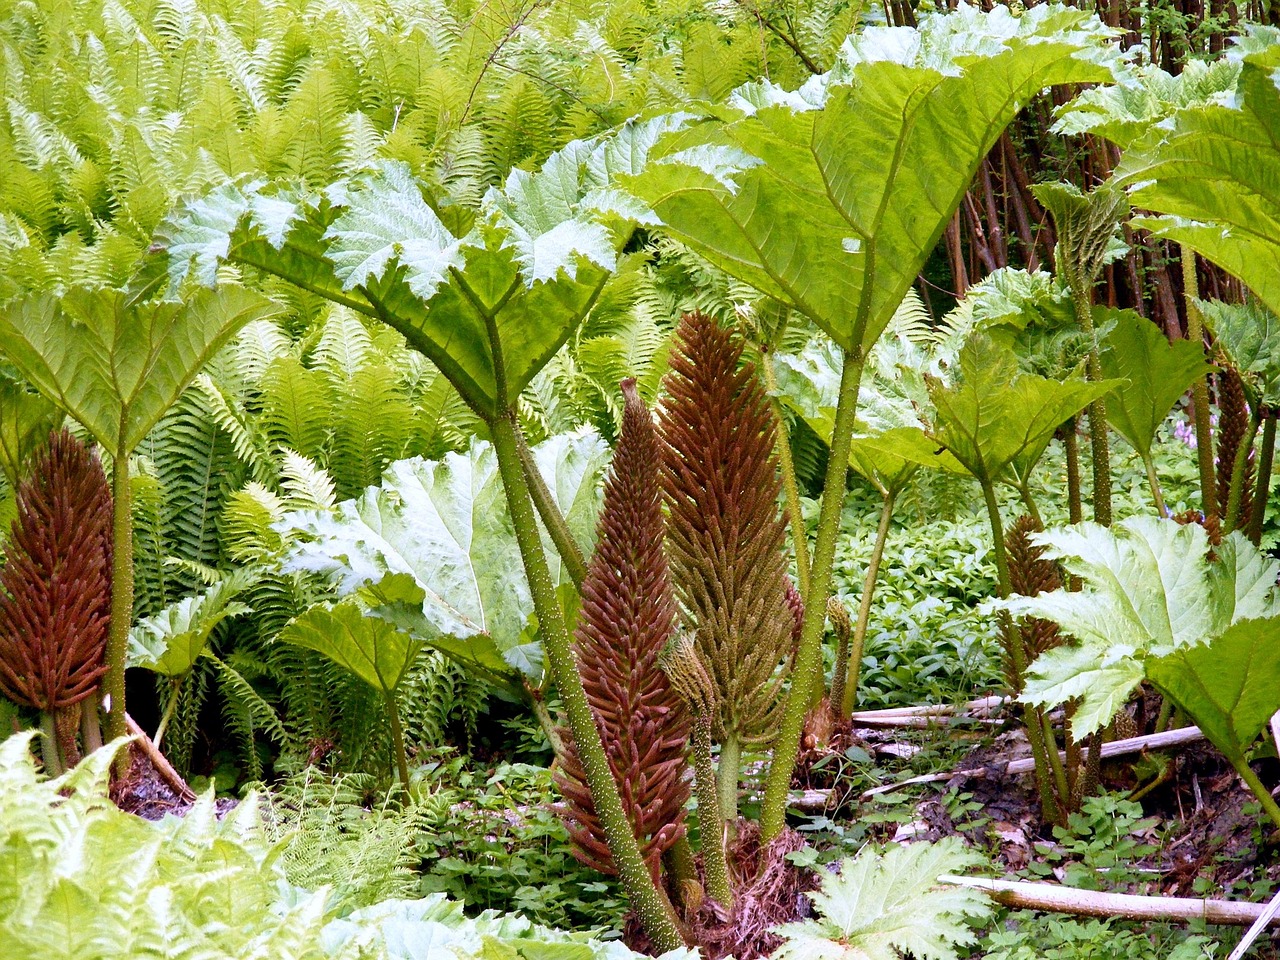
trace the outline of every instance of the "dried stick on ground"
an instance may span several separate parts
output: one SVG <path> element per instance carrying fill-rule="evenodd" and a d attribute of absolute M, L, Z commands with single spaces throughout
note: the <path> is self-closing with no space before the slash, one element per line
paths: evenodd
<path fill-rule="evenodd" d="M 938 878 L 940 882 L 981 890 L 1003 905 L 1016 908 L 1041 910 L 1084 916 L 1179 922 L 1198 920 L 1211 924 L 1244 926 L 1253 923 L 1269 909 L 1269 904 L 1202 899 L 1105 893 L 1064 887 L 1055 884 L 944 875 Z"/>
<path fill-rule="evenodd" d="M 127 730 L 130 735 L 136 738 L 135 742 L 152 763 L 158 773 L 182 800 L 193 803 L 198 797 L 157 748 L 143 729 L 126 713 L 125 717 Z"/>

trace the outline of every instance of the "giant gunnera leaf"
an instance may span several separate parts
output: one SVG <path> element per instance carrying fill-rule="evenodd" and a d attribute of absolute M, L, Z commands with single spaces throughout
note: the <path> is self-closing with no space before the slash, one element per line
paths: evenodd
<path fill-rule="evenodd" d="M 1060 560 L 1068 573 L 1083 579 L 1082 591 L 1057 590 L 1032 597 L 1017 596 L 995 603 L 1017 617 L 1032 616 L 1054 621 L 1075 641 L 1048 651 L 1029 665 L 1023 701 L 1047 707 L 1078 700 L 1071 724 L 1072 735 L 1079 740 L 1107 724 L 1154 664 L 1175 656 L 1206 667 L 1213 662 L 1192 650 L 1208 649 L 1237 622 L 1280 616 L 1280 601 L 1275 586 L 1280 564 L 1266 557 L 1240 533 L 1233 533 L 1211 552 L 1204 528 L 1149 517 L 1133 517 L 1109 529 L 1090 523 L 1055 529 L 1032 538 L 1048 547 L 1045 558 Z M 1176 661 L 1169 661 L 1156 672 L 1165 679 Z"/>
<path fill-rule="evenodd" d="M 450 454 L 437 462 L 416 458 L 391 464 L 380 485 L 332 509 L 289 513 L 277 527 L 294 543 L 285 561 L 286 569 L 318 572 L 332 579 L 343 597 L 358 592 L 369 613 L 386 619 L 465 664 L 496 666 L 487 652 L 494 647 L 510 667 L 536 674 L 541 657 L 530 656 L 525 632 L 533 607 L 492 446 L 477 440 L 468 453 Z M 594 433 L 555 436 L 534 447 L 534 457 L 575 537 L 589 553 L 598 505 L 598 480 L 606 461 L 607 447 Z M 559 584 L 571 582 L 557 559 L 551 569 Z M 548 559 L 557 558 L 547 537 Z M 469 637 L 479 649 L 467 651 Z"/>
<path fill-rule="evenodd" d="M 1115 175 L 1129 190 L 1133 205 L 1162 215 L 1136 218 L 1133 224 L 1151 230 L 1154 235 L 1184 244 L 1241 279 L 1273 313 L 1280 313 L 1280 127 L 1280 93 L 1274 74 L 1280 66 L 1280 46 L 1244 58 L 1234 95 L 1179 110 L 1157 127 L 1152 126 L 1127 149 Z"/>
<path fill-rule="evenodd" d="M 657 143 L 642 174 L 623 183 L 652 206 L 668 231 L 724 271 L 813 319 L 846 351 L 867 351 L 885 328 L 962 199 L 983 157 L 1023 106 L 1048 85 L 1111 82 L 1118 51 L 1109 42 L 1110 32 L 1095 16 L 1055 4 L 1039 4 L 1014 17 L 1002 4 L 987 14 L 965 4 L 955 11 L 923 18 L 920 29 L 871 27 L 848 38 L 833 69 L 791 92 L 766 82 L 750 84 Z"/>
<path fill-rule="evenodd" d="M 187 204 L 160 227 L 156 245 L 167 252 L 171 287 L 179 288 L 190 276 L 214 286 L 219 263 L 231 261 L 275 274 L 323 297 L 390 325 L 437 365 L 472 408 L 488 418 L 507 410 L 594 305 L 636 220 L 652 220 L 651 212 L 612 186 L 616 175 L 637 170 L 656 135 L 684 121 L 673 116 L 625 126 L 605 140 L 575 141 L 551 156 L 537 173 L 514 169 L 501 189 L 489 190 L 470 229 L 459 236 L 442 220 L 406 164 L 392 162 L 314 192 L 264 181 L 229 183 Z"/>
<path fill-rule="evenodd" d="M 910 957 L 920 960 L 957 960 L 959 947 L 976 943 L 976 934 L 969 921 L 989 917 L 992 907 L 985 895 L 973 889 L 939 883 L 940 876 L 965 872 L 981 864 L 982 858 L 965 848 L 959 838 L 949 837 L 937 843 L 917 843 L 894 847 L 882 853 L 869 848 L 841 862 L 838 874 L 822 871 L 819 891 L 809 894 L 818 917 L 774 928 L 786 941 L 773 955 L 773 960 L 900 960 Z"/>

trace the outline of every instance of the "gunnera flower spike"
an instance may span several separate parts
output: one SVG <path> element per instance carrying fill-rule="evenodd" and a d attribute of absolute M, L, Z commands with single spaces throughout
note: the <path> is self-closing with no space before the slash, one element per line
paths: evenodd
<path fill-rule="evenodd" d="M 76 734 L 82 703 L 93 695 L 106 671 L 104 659 L 110 615 L 111 528 L 112 504 L 110 489 L 101 465 L 89 450 L 65 429 L 51 435 L 49 444 L 34 458 L 30 475 L 17 489 L 17 515 L 4 551 L 4 565 L 0 573 L 0 692 L 17 703 L 43 711 L 46 725 L 45 763 L 52 775 L 79 762 Z"/>
<path fill-rule="evenodd" d="M 685 627 L 714 680 L 716 691 L 715 735 L 721 746 L 718 775 L 722 812 L 731 825 L 736 818 L 740 751 L 744 745 L 770 743 L 779 723 L 784 665 L 791 656 L 795 617 L 788 601 L 785 550 L 786 527 L 779 508 L 781 482 L 776 456 L 776 426 L 768 399 L 751 364 L 742 364 L 743 343 L 709 316 L 685 314 L 676 330 L 658 423 L 664 447 L 663 484 L 669 511 L 667 531 L 668 553 Z"/>
<path fill-rule="evenodd" d="M 661 667 L 660 657 L 673 633 L 676 612 L 663 545 L 662 499 L 659 478 L 661 454 L 651 415 L 637 393 L 634 378 L 621 381 L 625 402 L 622 425 L 610 475 L 605 484 L 596 550 L 583 583 L 581 612 L 574 639 L 574 650 L 583 682 L 624 806 L 651 872 L 657 879 L 662 855 L 685 836 L 684 809 L 691 792 L 687 757 L 690 726 L 687 710 Z M 615 871 L 572 735 L 564 730 L 566 752 L 557 781 L 568 803 L 574 854 L 581 861 L 611 876 Z"/>

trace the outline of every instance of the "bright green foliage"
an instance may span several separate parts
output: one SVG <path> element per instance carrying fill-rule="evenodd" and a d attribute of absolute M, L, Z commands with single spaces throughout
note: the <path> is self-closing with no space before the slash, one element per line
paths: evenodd
<path fill-rule="evenodd" d="M 278 638 L 282 641 L 313 649 L 334 661 L 386 696 L 393 696 L 421 651 L 423 644 L 398 630 L 387 621 L 365 616 L 357 604 L 349 602 L 328 607 L 320 606 L 313 607 L 283 630 Z"/>
<path fill-rule="evenodd" d="M 618 946 L 534 925 L 524 918 L 488 911 L 475 918 L 465 917 L 461 905 L 436 894 L 420 900 L 385 900 L 338 917 L 338 910 L 360 900 L 361 892 L 350 888 L 351 876 L 326 876 L 312 869 L 309 880 L 338 883 L 338 897 L 323 887 L 314 893 L 286 882 L 291 853 L 288 837 L 276 842 L 263 826 L 260 802 L 252 794 L 220 820 L 210 793 L 185 815 L 153 824 L 118 810 L 107 797 L 107 774 L 116 748 L 98 751 L 61 779 L 44 781 L 37 773 L 30 752 L 31 735 L 20 735 L 0 743 L 0 936 L 6 960 L 129 960 L 142 956 L 171 960 L 357 960 L 428 960 L 441 952 L 458 960 L 499 956 L 517 960 L 623 960 L 637 955 Z M 335 857 L 331 868 L 342 869 L 343 858 Z M 669 960 L 688 960 L 682 952 Z"/>
<path fill-rule="evenodd" d="M 936 418 L 929 435 L 947 450 L 981 483 L 994 483 L 1011 467 L 1024 477 L 1041 457 L 1058 426 L 1112 388 L 1112 382 L 1088 383 L 1078 379 L 1060 382 L 1019 371 L 1015 355 L 983 334 L 972 335 L 960 353 L 958 378 L 951 386 L 935 378 L 930 378 L 930 396 L 936 408 Z"/>
<path fill-rule="evenodd" d="M 330 511 L 308 511 L 287 515 L 280 528 L 289 537 L 301 536 L 290 552 L 286 568 L 319 572 L 334 580 L 341 595 L 372 585 L 365 597 L 372 614 L 385 616 L 438 649 L 489 670 L 499 678 L 514 668 L 539 680 L 542 657 L 528 645 L 525 631 L 532 605 L 491 446 L 477 440 L 467 454 L 451 454 L 439 461 L 407 460 L 391 465 L 381 486 Z M 593 434 L 555 437 L 534 447 L 535 458 L 576 538 L 589 553 L 597 507 L 597 482 L 604 465 L 606 448 Z M 569 580 L 547 542 L 549 558 L 556 562 L 555 575 L 562 585 Z M 484 651 L 495 645 L 506 665 L 490 663 Z M 482 649 L 469 651 L 471 637 Z"/>
<path fill-rule="evenodd" d="M 1115 176 L 1129 189 L 1133 205 L 1165 216 L 1135 218 L 1134 226 L 1149 228 L 1155 236 L 1181 242 L 1241 279 L 1273 313 L 1280 312 L 1280 153 L 1275 146 L 1280 133 L 1280 93 L 1273 74 L 1280 62 L 1280 48 L 1246 57 L 1231 104 L 1216 103 L 1186 108 L 1169 119 L 1173 130 L 1153 129 L 1128 149 Z"/>
<path fill-rule="evenodd" d="M 1280 705 L 1280 616 L 1274 615 L 1264 619 L 1240 620 L 1204 644 L 1183 648 L 1146 664 L 1146 677 L 1191 718 L 1213 744 L 1237 767 L 1245 762 L 1245 753 Z"/>
<path fill-rule="evenodd" d="M 819 891 L 809 895 L 820 918 L 775 928 L 787 941 L 772 955 L 777 960 L 901 960 L 907 956 L 923 960 L 958 960 L 958 947 L 976 943 L 976 936 L 968 921 L 989 917 L 993 907 L 984 895 L 972 889 L 938 883 L 939 876 L 964 872 L 981 864 L 983 858 L 966 849 L 958 837 L 948 837 L 937 843 L 918 843 L 893 847 L 883 854 L 867 848 L 856 857 L 842 861 L 838 875 L 822 871 Z"/>
<path fill-rule="evenodd" d="M 203 652 L 214 629 L 227 618 L 250 613 L 250 607 L 233 599 L 245 585 L 244 577 L 235 577 L 218 583 L 203 593 L 185 598 L 157 614 L 139 621 L 130 632 L 128 666 L 146 668 L 171 679 L 179 678 L 190 672 Z"/>
<path fill-rule="evenodd" d="M 14 736 L 0 745 L 0 876 L 0 939 L 12 960 L 157 957 L 210 958 L 322 958 L 328 954 L 319 945 L 325 918 L 325 894 L 304 892 L 282 899 L 280 869 L 269 864 L 270 847 L 260 833 L 257 803 L 245 802 L 223 821 L 216 818 L 211 794 L 186 816 L 155 825 L 118 811 L 107 798 L 107 772 L 115 750 L 98 751 L 62 779 L 40 780 L 29 754 L 30 736 Z"/>
<path fill-rule="evenodd" d="M 26 389 L 24 385 L 5 377 L 0 372 L 0 474 L 11 489 L 16 489 L 28 457 L 47 440 L 50 432 L 57 427 L 61 415 L 53 403 L 39 394 Z"/>
<path fill-rule="evenodd" d="M 456 236 L 425 199 L 407 165 L 393 163 L 328 187 L 321 195 L 270 189 L 261 183 L 223 186 L 187 206 L 160 228 L 160 242 L 168 251 L 172 284 L 191 274 L 212 285 L 220 262 L 228 260 L 270 272 L 392 326 L 441 369 L 472 408 L 485 417 L 505 411 L 563 344 L 595 302 L 617 261 L 617 251 L 630 234 L 629 220 L 649 218 L 643 206 L 612 188 L 615 175 L 637 170 L 655 136 L 678 121 L 666 119 L 626 127 L 600 143 L 577 141 L 552 156 L 537 174 L 513 170 L 503 189 L 488 192 L 472 229 Z"/>
<path fill-rule="evenodd" d="M 212 355 L 244 324 L 276 314 L 280 307 L 244 287 L 225 286 L 216 291 L 198 291 L 181 302 L 139 303 L 123 291 L 75 289 L 60 298 L 45 294 L 11 302 L 0 309 L 0 344 L 25 378 L 78 421 L 112 454 L 131 453 Z"/>
<path fill-rule="evenodd" d="M 791 93 L 767 82 L 743 87 L 729 103 L 660 142 L 645 173 L 629 187 L 650 202 L 671 233 L 719 267 L 815 320 L 843 349 L 866 352 L 884 329 L 960 201 L 983 157 L 1020 108 L 1046 85 L 1073 82 L 1105 82 L 1113 78 L 1114 53 L 1103 44 L 1109 32 L 1093 16 L 1054 5 L 1040 5 L 1015 18 L 1002 6 L 987 14 L 970 7 L 926 19 L 919 31 L 871 27 L 849 38 L 834 69 Z"/>
<path fill-rule="evenodd" d="M 1215 549 L 1216 559 L 1210 563 L 1207 536 L 1202 527 L 1147 517 L 1135 517 L 1120 522 L 1112 531 L 1088 523 L 1043 534 L 1036 538 L 1050 547 L 1045 557 L 1060 559 L 1068 573 L 1082 578 L 1086 587 L 1080 592 L 1061 590 L 997 602 L 1016 617 L 1031 616 L 1052 620 L 1078 642 L 1048 651 L 1030 665 L 1023 700 L 1047 707 L 1078 699 L 1070 732 L 1077 741 L 1106 725 L 1145 675 L 1149 662 L 1214 641 L 1239 621 L 1280 615 L 1280 598 L 1274 590 L 1280 563 L 1269 560 L 1239 533 L 1232 533 Z"/>
<path fill-rule="evenodd" d="M 1145 460 L 1149 458 L 1156 431 L 1192 383 L 1211 369 L 1205 361 L 1200 346 L 1187 340 L 1169 341 L 1156 324 L 1130 311 L 1109 311 L 1094 321 L 1102 328 L 1108 322 L 1115 323 L 1105 341 L 1101 359 L 1102 374 L 1115 383 L 1108 397 L 1107 412 L 1109 423 Z"/>
<path fill-rule="evenodd" d="M 1094 87 L 1083 91 L 1061 108 L 1054 132 L 1066 135 L 1094 134 L 1126 148 L 1149 132 L 1152 125 L 1182 108 L 1200 105 L 1234 89 L 1240 75 L 1240 63 L 1236 60 L 1224 58 L 1209 62 L 1193 59 L 1186 60 L 1177 76 L 1147 64 L 1136 69 L 1136 73 L 1113 85 Z"/>
<path fill-rule="evenodd" d="M 884 494 L 898 495 L 921 466 L 929 466 L 956 474 L 965 471 L 952 455 L 925 436 L 923 420 L 931 411 L 924 375 L 944 353 L 917 343 L 910 334 L 929 342 L 933 335 L 929 327 L 913 326 L 922 322 L 908 306 L 919 303 L 913 294 L 900 308 L 891 329 L 895 335 L 881 339 L 868 357 L 867 371 L 859 393 L 859 424 L 850 448 L 849 465 Z M 840 375 L 840 360 L 831 342 L 822 337 L 813 337 L 799 354 L 778 354 L 775 359 L 784 402 L 799 415 L 818 438 L 831 445 Z"/>
<path fill-rule="evenodd" d="M 1218 301 L 1198 301 L 1197 305 L 1214 336 L 1216 345 L 1230 364 L 1240 374 L 1245 392 L 1252 404 L 1280 405 L 1280 318 L 1257 303 L 1229 304 Z"/>

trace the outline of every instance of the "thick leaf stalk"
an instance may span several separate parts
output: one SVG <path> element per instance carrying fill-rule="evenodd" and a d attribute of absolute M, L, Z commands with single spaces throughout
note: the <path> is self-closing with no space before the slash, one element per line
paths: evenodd
<path fill-rule="evenodd" d="M 1197 445 L 1197 458 L 1202 494 L 1202 511 L 1206 517 L 1217 514 L 1219 509 L 1215 477 L 1207 377 L 1198 377 L 1192 385 L 1192 405 Z M 1189 340 L 1203 350 L 1204 346 L 1204 330 L 1203 317 L 1198 305 L 1198 282 L 1195 252 L 1183 243 L 1180 247 L 1180 256 Z"/>
<path fill-rule="evenodd" d="M 531 496 L 521 465 L 514 416 L 501 416 L 490 422 L 491 437 L 552 675 L 561 695 L 583 771 L 615 866 L 633 907 L 658 951 L 666 951 L 684 946 L 675 912 L 665 892 L 655 884 L 628 819 L 578 669 L 541 540 Z"/>
<path fill-rule="evenodd" d="M 1275 458 L 1277 421 L 1280 417 L 1280 410 L 1273 408 L 1266 411 L 1262 429 L 1262 439 L 1259 458 L 1258 476 L 1253 505 L 1253 511 L 1249 528 L 1249 538 L 1257 547 L 1260 543 L 1269 500 L 1273 463 Z"/>
<path fill-rule="evenodd" d="M 781 729 L 775 742 L 762 809 L 762 841 L 767 842 L 780 835 L 785 825 L 785 812 L 792 777 L 799 752 L 801 736 L 813 686 L 821 681 L 821 643 L 825 618 L 825 599 L 829 594 L 831 573 L 844 498 L 848 463 L 864 361 L 860 349 L 845 352 L 831 444 L 810 571 L 810 584 L 800 642 L 793 668 L 793 684 L 785 704 Z"/>
<path fill-rule="evenodd" d="M 663 486 L 668 508 L 667 540 L 673 576 L 684 613 L 684 622 L 717 687 L 715 734 L 722 746 L 719 774 L 724 815 L 736 819 L 737 763 L 743 745 L 770 743 L 777 732 L 781 709 L 782 665 L 792 656 L 795 619 L 787 599 L 786 526 L 778 508 L 780 489 L 775 418 L 752 364 L 741 364 L 743 346 L 730 331 L 703 314 L 687 314 L 676 331 L 659 423 L 664 450 Z"/>
<path fill-rule="evenodd" d="M 861 667 L 874 592 L 892 520 L 895 496 L 885 493 L 882 500 L 882 508 L 876 535 L 864 580 L 857 618 L 845 667 L 847 678 L 839 701 L 834 697 L 834 685 L 832 703 L 839 706 L 842 716 L 848 716 L 855 708 Z"/>
<path fill-rule="evenodd" d="M 626 405 L 611 474 L 606 481 L 595 552 L 582 585 L 582 606 L 572 648 L 624 811 L 654 880 L 658 879 L 662 856 L 685 835 L 684 808 L 690 794 L 687 756 L 691 722 L 683 699 L 675 690 L 658 661 L 674 630 L 676 611 L 663 544 L 662 494 L 660 485 L 661 451 L 650 413 L 637 393 L 634 379 L 622 381 Z M 610 876 L 617 872 L 572 731 L 563 732 L 566 751 L 557 781 L 568 803 L 573 853 L 579 860 Z"/>
<path fill-rule="evenodd" d="M 49 444 L 33 459 L 31 476 L 17 487 L 17 511 L 0 570 L 0 691 L 16 702 L 45 712 L 57 737 L 61 759 L 69 765 L 76 761 L 75 734 L 82 702 L 94 695 L 108 667 L 105 658 L 110 615 L 112 550 L 110 489 L 99 461 L 65 429 L 52 435 Z"/>
<path fill-rule="evenodd" d="M 1242 379 L 1238 371 L 1225 366 L 1218 375 L 1219 389 L 1219 430 L 1217 456 L 1217 499 L 1225 522 L 1224 532 L 1247 525 L 1251 516 L 1252 498 L 1253 461 L 1250 456 L 1256 424 L 1248 407 Z"/>

